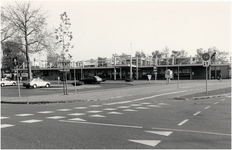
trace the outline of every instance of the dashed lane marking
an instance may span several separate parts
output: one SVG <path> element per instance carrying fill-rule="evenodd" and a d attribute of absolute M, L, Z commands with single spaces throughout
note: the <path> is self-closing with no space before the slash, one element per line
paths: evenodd
<path fill-rule="evenodd" d="M 10 117 L 8 117 L 1 117 L 1 119 L 6 119 Z"/>
<path fill-rule="evenodd" d="M 38 120 L 33 119 L 29 120 L 21 121 L 19 122 L 28 123 L 34 123 L 44 121 L 42 120 Z"/>
<path fill-rule="evenodd" d="M 22 117 L 27 116 L 31 116 L 35 114 L 17 114 L 14 116 L 20 116 Z"/>
<path fill-rule="evenodd" d="M 187 122 L 189 120 L 187 119 L 184 120 L 177 125 L 180 126 Z"/>
<path fill-rule="evenodd" d="M 66 117 L 64 116 L 53 116 L 49 117 L 45 117 L 48 119 L 61 119 Z"/>
<path fill-rule="evenodd" d="M 91 105 L 88 107 L 101 107 L 103 105 Z"/>
<path fill-rule="evenodd" d="M 226 100 L 224 99 L 220 100 L 222 101 Z"/>
<path fill-rule="evenodd" d="M 170 104 L 164 103 L 158 103 L 158 105 L 168 105 Z"/>
<path fill-rule="evenodd" d="M 201 111 L 199 111 L 194 114 L 192 115 L 195 116 L 201 113 Z"/>
<path fill-rule="evenodd" d="M 14 126 L 16 125 L 6 124 L 1 124 L 1 128 L 5 128 Z"/>
<path fill-rule="evenodd" d="M 141 104 L 131 104 L 133 105 L 129 105 L 132 106 L 141 106 Z"/>
<path fill-rule="evenodd" d="M 154 147 L 162 141 L 158 140 L 127 140 L 129 141 L 142 144 L 145 145 L 151 146 Z"/>
<path fill-rule="evenodd" d="M 120 107 L 116 107 L 119 108 L 129 108 L 131 106 L 118 106 Z"/>
<path fill-rule="evenodd" d="M 150 108 L 144 107 L 136 107 L 136 109 L 148 109 Z"/>
<path fill-rule="evenodd" d="M 207 109 L 211 107 L 212 106 L 208 106 L 203 109 Z"/>
<path fill-rule="evenodd" d="M 151 104 L 149 103 L 143 102 L 145 103 L 141 103 L 141 104 L 145 104 L 146 105 Z"/>
<path fill-rule="evenodd" d="M 39 112 L 36 113 L 46 114 L 53 113 L 54 113 L 54 111 L 43 111 Z"/>
<path fill-rule="evenodd" d="M 218 104 L 220 102 L 216 102 L 213 104 Z"/>
<path fill-rule="evenodd" d="M 107 108 L 102 110 L 107 110 L 112 111 L 113 110 L 117 110 L 117 108 Z"/>
<path fill-rule="evenodd" d="M 149 107 L 160 107 L 162 106 L 156 105 L 146 105 Z"/>

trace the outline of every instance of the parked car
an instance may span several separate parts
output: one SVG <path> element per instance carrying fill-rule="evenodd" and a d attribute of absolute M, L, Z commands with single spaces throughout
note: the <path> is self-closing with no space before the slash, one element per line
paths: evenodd
<path fill-rule="evenodd" d="M 39 78 L 34 78 L 32 79 L 27 81 L 23 83 L 23 86 L 27 88 L 34 87 L 32 88 L 42 87 L 46 87 L 47 88 L 51 85 L 50 82 L 43 80 Z"/>
<path fill-rule="evenodd" d="M 8 85 L 12 85 L 12 86 L 16 85 L 16 81 L 8 79 L 9 78 L 2 78 L 0 81 L 1 87 Z"/>
<path fill-rule="evenodd" d="M 86 85 L 86 83 L 93 84 L 97 84 L 95 83 L 100 84 L 102 82 L 102 78 L 101 78 L 98 76 L 93 76 L 91 77 L 87 77 L 83 79 L 79 80 L 85 83 Z"/>
<path fill-rule="evenodd" d="M 132 78 L 133 79 L 127 78 L 124 80 L 127 82 L 133 82 L 135 80 Z"/>
<path fill-rule="evenodd" d="M 84 82 L 77 80 L 76 82 L 76 86 L 79 86 L 84 84 Z M 75 82 L 70 83 L 74 86 L 75 84 Z"/>

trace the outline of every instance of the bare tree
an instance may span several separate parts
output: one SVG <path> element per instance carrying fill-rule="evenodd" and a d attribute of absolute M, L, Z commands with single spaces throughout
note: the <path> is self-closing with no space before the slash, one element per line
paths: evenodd
<path fill-rule="evenodd" d="M 14 30 L 15 28 L 15 33 L 13 34 L 16 34 L 18 38 L 22 38 L 23 40 L 22 45 L 23 43 L 23 49 L 21 50 L 26 56 L 28 72 L 28 79 L 32 78 L 29 53 L 35 53 L 44 50 L 49 47 L 48 46 L 48 40 L 47 39 L 51 37 L 50 33 L 46 30 L 45 25 L 46 27 L 46 17 L 44 12 L 42 12 L 41 8 L 33 8 L 31 2 L 27 2 L 17 3 L 16 1 L 16 6 L 10 6 L 4 7 L 4 16 L 7 23 L 8 25 L 9 23 Z"/>

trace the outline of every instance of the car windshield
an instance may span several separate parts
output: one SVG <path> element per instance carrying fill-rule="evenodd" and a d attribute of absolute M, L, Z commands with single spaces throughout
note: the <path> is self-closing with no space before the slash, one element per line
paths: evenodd
<path fill-rule="evenodd" d="M 95 78 L 100 79 L 102 79 L 100 77 L 96 76 L 95 77 Z"/>

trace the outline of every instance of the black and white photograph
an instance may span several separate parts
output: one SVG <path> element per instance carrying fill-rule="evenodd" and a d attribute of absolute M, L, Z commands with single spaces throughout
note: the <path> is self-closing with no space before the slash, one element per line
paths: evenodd
<path fill-rule="evenodd" d="M 165 1 L 157 0 L 55 0 L 1 0 L 1 74 L 0 78 L 1 92 L 1 149 L 231 149 L 231 64 L 232 58 L 231 53 L 232 1 L 228 0 L 221 1 L 217 0 L 197 1 L 184 0 L 180 1 L 174 0 Z"/>

